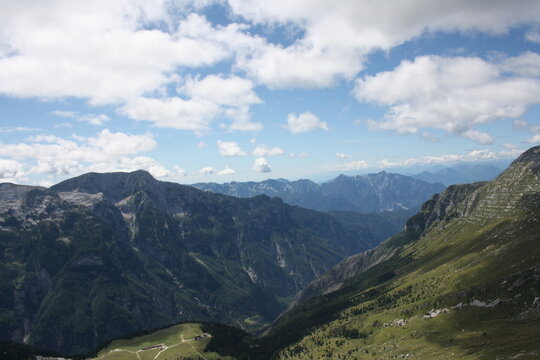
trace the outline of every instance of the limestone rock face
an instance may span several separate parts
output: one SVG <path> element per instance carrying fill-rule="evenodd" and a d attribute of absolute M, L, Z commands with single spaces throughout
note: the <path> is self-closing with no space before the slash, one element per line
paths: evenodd
<path fill-rule="evenodd" d="M 389 235 L 354 221 L 344 221 L 337 217 L 284 204 L 280 199 L 265 196 L 243 199 L 201 191 L 192 187 L 158 181 L 144 170 L 130 173 L 88 174 L 67 180 L 48 189 L 10 184 L 0 185 L 0 341 L 13 340 L 68 354 L 89 351 L 102 342 L 127 334 L 184 320 L 209 320 L 243 326 L 247 330 L 256 330 L 276 318 L 286 307 L 296 292 L 344 258 L 377 245 Z"/>

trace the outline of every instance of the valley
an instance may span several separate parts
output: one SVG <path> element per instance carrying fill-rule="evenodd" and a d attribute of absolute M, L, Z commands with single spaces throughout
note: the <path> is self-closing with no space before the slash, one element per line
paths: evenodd
<path fill-rule="evenodd" d="M 30 279 L 55 274 L 44 297 L 46 309 L 55 309 L 53 297 L 62 296 L 63 312 L 69 303 L 81 323 L 70 323 L 71 315 L 62 320 L 59 309 L 31 313 L 38 319 L 30 333 L 33 345 L 58 352 L 66 349 L 79 354 L 93 350 L 91 343 L 80 344 L 81 337 L 67 337 L 62 328 L 87 336 L 81 325 L 93 323 L 98 330 L 112 323 L 133 324 L 117 333 L 131 338 L 111 341 L 94 355 L 83 355 L 84 359 L 318 359 L 322 358 L 345 359 L 536 359 L 540 353 L 537 342 L 540 331 L 540 249 L 537 238 L 540 233 L 540 146 L 524 153 L 493 181 L 450 186 L 424 203 L 418 213 L 408 219 L 404 230 L 379 244 L 371 231 L 365 214 L 335 211 L 325 214 L 286 205 L 280 199 L 260 196 L 244 200 L 159 182 L 143 173 L 119 174 L 88 174 L 47 189 L 2 187 L 10 212 L 3 212 L 4 259 L 26 253 L 37 260 L 35 249 L 20 247 L 26 240 L 36 245 L 36 239 L 46 239 L 70 259 L 55 270 L 44 263 L 42 272 L 24 273 L 16 262 L 4 261 L 4 276 L 18 274 L 19 287 L 12 288 L 15 303 Z M 71 254 L 68 249 L 75 245 L 73 229 L 95 228 L 98 223 L 104 231 L 85 238 L 83 247 Z M 154 294 L 171 293 L 183 302 L 145 301 L 143 288 Z M 25 235 L 7 241 L 15 223 L 38 233 L 40 237 Z M 193 320 L 139 336 L 128 335 L 136 331 L 165 326 L 177 320 Z M 4 319 L 23 315 L 18 308 L 9 309 L 9 298 L 3 302 Z M 287 278 L 269 274 L 270 267 L 292 270 Z M 190 310 L 185 316 L 167 315 L 166 308 L 172 305 L 178 311 Z M 259 260 L 239 268 L 249 250 Z M 66 301 L 76 290 L 89 300 Z M 64 219 L 85 214 L 83 218 L 69 227 Z M 228 236 L 216 234 L 217 216 L 225 230 Z M 36 229 L 31 220 L 38 218 L 49 227 Z M 16 322 L 4 321 L 3 329 L 11 327 L 17 335 Z M 132 301 L 118 294 L 119 288 L 135 296 Z M 295 284 L 288 293 L 275 282 Z M 247 245 L 256 238 L 261 254 Z M 313 260 L 329 261 L 316 271 Z M 205 214 L 194 212 L 200 204 L 206 203 Z M 218 309 L 237 310 L 224 318 Z M 112 259 L 108 252 L 116 247 L 122 250 Z M 101 338 L 109 341 L 116 337 L 110 332 Z M 170 245 L 181 239 L 180 251 Z M 228 220 L 226 213 L 234 209 L 234 219 Z M 146 322 L 160 316 L 170 316 L 160 321 Z M 126 309 L 134 309 L 142 315 L 125 313 Z M 179 269 L 177 259 L 184 259 L 184 268 Z M 265 329 L 264 334 L 254 335 L 254 329 Z M 168 256 L 152 245 L 156 241 Z M 24 293 L 28 300 L 40 294 Z M 298 272 L 303 261 L 308 271 Z M 293 248 L 293 243 L 300 241 L 301 248 Z M 270 231 L 274 234 L 267 238 L 262 232 Z M 176 227 L 184 235 L 173 235 Z M 260 235 L 251 239 L 250 230 Z M 226 322 L 232 327 L 208 321 Z M 53 328 L 57 335 L 47 338 Z M 177 223 L 174 214 L 183 214 Z M 187 274 L 196 270 L 191 281 Z M 39 330 L 47 323 L 49 331 Z M 136 325 L 141 319 L 147 326 Z M 377 216 L 369 221 L 381 222 Z M 269 258 L 264 253 L 275 251 Z M 248 215 L 251 221 L 240 220 Z M 327 259 L 334 251 L 334 260 Z M 9 290 L 10 282 L 2 283 Z"/>

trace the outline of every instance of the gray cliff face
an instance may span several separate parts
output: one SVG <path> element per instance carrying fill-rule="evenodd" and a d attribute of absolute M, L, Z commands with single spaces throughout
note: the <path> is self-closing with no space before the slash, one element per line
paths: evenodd
<path fill-rule="evenodd" d="M 201 191 L 192 187 L 157 181 L 143 170 L 131 173 L 88 174 L 64 181 L 48 189 L 4 184 L 0 185 L 0 285 L 3 295 L 0 301 L 0 340 L 13 340 L 64 353 L 78 353 L 90 350 L 100 343 L 133 332 L 186 320 L 208 320 L 244 326 L 247 330 L 255 330 L 274 320 L 286 307 L 296 292 L 344 258 L 374 246 L 384 239 L 381 234 L 352 221 L 345 222 L 334 216 L 285 204 L 279 199 L 265 196 L 243 199 Z"/>
<path fill-rule="evenodd" d="M 282 198 L 287 203 L 321 211 L 328 211 L 337 210 L 367 213 L 403 210 L 415 208 L 434 194 L 443 190 L 445 186 L 439 183 L 432 184 L 403 175 L 382 172 L 361 176 L 349 176 L 341 175 L 330 181 L 320 185 L 308 180 L 288 181 L 283 179 L 241 183 L 235 182 L 222 184 L 210 183 L 201 183 L 192 185 L 202 190 L 242 197 L 250 197 L 263 194 Z"/>

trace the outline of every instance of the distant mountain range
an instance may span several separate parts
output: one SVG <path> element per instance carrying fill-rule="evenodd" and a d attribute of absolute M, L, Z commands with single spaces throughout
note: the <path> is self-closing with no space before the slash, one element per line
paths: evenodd
<path fill-rule="evenodd" d="M 471 164 L 467 164 L 443 169 L 433 172 L 429 172 L 425 171 L 412 176 L 415 178 L 431 183 L 440 183 L 447 186 L 455 184 L 464 184 L 482 181 L 490 181 L 499 175 L 503 170 L 497 167 L 491 165 Z"/>
<path fill-rule="evenodd" d="M 262 194 L 283 199 L 287 203 L 320 211 L 342 210 L 347 211 L 355 211 L 363 213 L 375 213 L 407 209 L 414 209 L 434 194 L 442 191 L 446 187 L 439 183 L 433 184 L 404 175 L 388 173 L 384 171 L 374 174 L 351 176 L 341 175 L 330 181 L 320 184 L 307 180 L 290 181 L 283 179 L 271 179 L 259 182 L 232 182 L 223 184 L 211 183 L 198 183 L 192 185 L 202 190 L 239 197 L 251 197 Z"/>
<path fill-rule="evenodd" d="M 274 320 L 288 305 L 295 294 L 312 280 L 347 256 L 369 249 L 400 230 L 407 213 L 401 212 L 385 215 L 338 212 L 332 215 L 285 204 L 282 200 L 264 195 L 243 199 L 202 191 L 189 186 L 157 181 L 147 172 L 137 171 L 132 173 L 86 174 L 47 188 L 0 183 L 0 341 L 12 340 L 67 354 L 85 352 L 108 340 L 134 332 L 187 320 L 207 320 L 233 324 L 253 331 Z"/>

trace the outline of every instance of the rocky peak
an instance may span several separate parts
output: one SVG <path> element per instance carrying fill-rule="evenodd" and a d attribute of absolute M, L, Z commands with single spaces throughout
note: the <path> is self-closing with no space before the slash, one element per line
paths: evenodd
<path fill-rule="evenodd" d="M 540 146 L 535 146 L 522 153 L 517 159 L 513 161 L 509 168 L 511 168 L 519 164 L 525 163 L 529 164 L 531 169 L 536 175 L 540 175 Z"/>
<path fill-rule="evenodd" d="M 149 191 L 151 192 L 157 188 L 159 181 L 152 177 L 147 171 L 142 170 L 138 170 L 133 172 L 99 173 L 87 173 L 71 179 L 66 180 L 58 184 L 51 187 L 51 190 L 62 192 L 71 192 L 75 191 L 93 194 L 102 193 L 104 197 L 108 198 L 114 202 L 118 201 L 127 196 L 141 190 Z"/>

